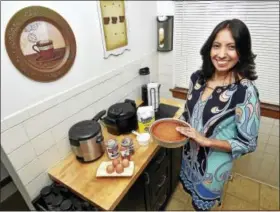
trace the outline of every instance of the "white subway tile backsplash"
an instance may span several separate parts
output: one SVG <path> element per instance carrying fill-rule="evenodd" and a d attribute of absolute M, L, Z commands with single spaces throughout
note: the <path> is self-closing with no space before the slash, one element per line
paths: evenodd
<path fill-rule="evenodd" d="M 50 127 L 48 121 L 51 117 L 50 118 L 50 114 L 49 110 L 47 110 L 25 121 L 23 124 L 28 135 L 29 139 L 32 139 L 45 131 Z"/>
<path fill-rule="evenodd" d="M 38 156 L 40 161 L 42 165 L 42 167 L 44 171 L 47 170 L 53 166 L 60 161 L 61 158 L 57 147 L 58 146 L 54 145 L 52 147 L 39 156 Z"/>
<path fill-rule="evenodd" d="M 26 143 L 29 139 L 22 124 L 20 124 L 18 125 L 13 127 L 1 133 L 1 144 L 3 148 L 7 155 L 8 154 L 10 153 L 21 146 Z"/>
<path fill-rule="evenodd" d="M 90 120 L 99 112 L 101 111 L 96 111 L 94 105 L 96 104 L 92 104 L 80 111 L 72 117 L 70 118 L 72 118 L 71 122 L 72 124 L 71 126 L 76 123 L 80 121 L 86 120 Z"/>
<path fill-rule="evenodd" d="M 1 133 L 6 130 L 8 129 L 8 128 L 3 120 L 1 122 Z"/>
<path fill-rule="evenodd" d="M 32 142 L 28 142 L 8 155 L 9 158 L 11 162 L 15 169 L 16 170 L 18 170 L 30 162 L 35 158 L 36 158 L 36 154 L 31 143 Z"/>
<path fill-rule="evenodd" d="M 102 84 L 104 83 L 102 83 L 102 82 L 98 84 L 91 88 L 90 90 L 93 101 L 94 102 L 98 101 L 100 99 L 104 96 L 103 90 L 103 86 L 106 86 Z"/>
<path fill-rule="evenodd" d="M 26 189 L 29 195 L 32 200 L 36 198 L 40 193 L 40 190 L 44 187 L 50 185 L 52 182 L 49 176 L 48 176 L 47 172 L 44 172 L 38 176 L 29 183 L 26 185 Z"/>
<path fill-rule="evenodd" d="M 47 124 L 48 128 L 49 129 L 61 122 L 72 115 L 74 111 L 74 109 L 72 109 L 76 106 L 68 104 L 70 102 L 67 102 L 70 100 L 68 100 L 64 102 L 63 102 L 48 110 L 47 113 L 48 114 L 45 120 Z"/>
<path fill-rule="evenodd" d="M 59 153 L 60 159 L 64 159 L 71 151 L 71 148 L 70 143 L 68 137 L 66 137 L 57 142 L 57 146 L 56 144 Z"/>
<path fill-rule="evenodd" d="M 121 85 L 119 86 L 121 86 L 127 83 L 135 78 L 135 77 L 140 76 L 138 72 L 140 70 L 133 70 L 127 69 L 129 70 L 126 70 L 121 73 L 120 74 L 120 79 Z"/>
<path fill-rule="evenodd" d="M 111 78 L 109 82 L 108 82 L 111 88 L 111 91 L 113 91 L 117 89 L 124 84 L 123 82 L 124 80 L 122 79 L 124 79 L 122 74 L 117 74 L 119 75 L 116 75 L 112 78 Z"/>
<path fill-rule="evenodd" d="M 274 124 L 273 128 L 272 128 L 270 133 L 272 134 L 270 135 L 277 136 L 279 137 L 279 126 L 275 125 Z"/>
<path fill-rule="evenodd" d="M 56 105 L 57 104 L 57 99 L 53 97 L 51 98 L 50 98 L 40 102 L 33 106 L 28 109 L 28 114 L 29 112 L 30 117 L 32 117 L 39 114 Z"/>
<path fill-rule="evenodd" d="M 57 142 L 63 138 L 68 135 L 68 132 L 70 128 L 72 125 L 71 120 L 74 118 L 70 117 L 52 128 L 51 130 L 54 140 Z"/>
<path fill-rule="evenodd" d="M 280 119 L 275 119 L 274 121 L 274 125 L 278 126 L 279 128 L 279 123 Z"/>
<path fill-rule="evenodd" d="M 35 158 L 35 159 L 22 168 L 18 171 L 18 174 L 23 184 L 25 185 L 27 184 L 35 178 L 44 171 L 41 162 L 38 158 Z"/>
<path fill-rule="evenodd" d="M 107 110 L 110 105 L 110 103 L 106 97 L 105 97 L 101 99 L 94 104 L 95 111 Z"/>
<path fill-rule="evenodd" d="M 85 120 L 89 120 L 93 118 L 96 114 L 95 110 L 94 109 L 94 104 L 91 105 L 81 110 L 77 113 L 66 119 L 57 125 L 52 128 L 51 131 L 55 141 L 57 142 L 64 138 L 64 137 L 68 136 L 68 132 L 71 127 L 72 126 L 80 121 Z M 99 112 L 98 110 L 97 112 Z"/>
<path fill-rule="evenodd" d="M 29 118 L 29 114 L 27 110 L 23 111 L 21 111 L 6 118 L 5 119 L 5 123 L 8 128 L 10 128 L 24 121 Z"/>
<path fill-rule="evenodd" d="M 51 130 L 49 130 L 45 132 L 36 137 L 29 142 L 31 142 L 34 149 L 37 155 L 39 155 L 46 151 L 48 149 L 55 144 L 55 141 L 52 135 Z"/>

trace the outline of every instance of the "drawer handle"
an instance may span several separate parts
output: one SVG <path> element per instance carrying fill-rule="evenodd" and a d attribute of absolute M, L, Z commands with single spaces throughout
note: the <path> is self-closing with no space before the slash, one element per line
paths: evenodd
<path fill-rule="evenodd" d="M 145 184 L 147 184 L 147 186 L 150 182 L 150 178 L 148 173 L 146 172 L 144 172 L 145 176 L 146 176 L 145 179 Z"/>
<path fill-rule="evenodd" d="M 156 162 L 159 166 L 163 161 L 166 155 L 166 153 L 165 151 L 161 158 L 156 161 Z"/>
<path fill-rule="evenodd" d="M 162 178 L 162 179 L 161 183 L 158 184 L 158 188 L 161 188 L 164 184 L 165 182 L 167 177 L 165 176 L 167 175 L 163 175 Z"/>
<path fill-rule="evenodd" d="M 157 204 L 158 208 L 157 206 L 156 210 L 157 212 L 160 208 L 165 202 L 167 198 L 167 194 L 165 194 L 162 202 Z"/>

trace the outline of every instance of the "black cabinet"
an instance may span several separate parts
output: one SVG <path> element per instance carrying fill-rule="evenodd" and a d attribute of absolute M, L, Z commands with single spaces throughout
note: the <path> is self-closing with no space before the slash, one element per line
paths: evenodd
<path fill-rule="evenodd" d="M 145 170 L 143 174 L 144 174 L 146 179 L 145 182 L 145 197 L 147 206 L 147 210 L 149 210 L 153 211 L 157 209 L 158 210 L 163 206 L 167 199 L 168 194 L 170 190 L 170 158 L 170 154 L 168 150 L 164 148 L 161 148 L 157 153 Z"/>
<path fill-rule="evenodd" d="M 164 209 L 171 195 L 178 183 L 179 179 L 179 175 L 181 164 L 181 160 L 182 148 L 170 149 L 160 148 L 156 154 L 143 172 L 116 208 L 116 210 L 120 210 L 124 211 L 129 210 L 141 210 L 158 211 Z"/>
<path fill-rule="evenodd" d="M 179 175 L 181 167 L 182 157 L 182 155 L 183 147 L 179 148 L 169 149 L 170 153 L 171 172 L 171 182 L 170 191 L 172 194 L 177 185 L 179 180 Z"/>

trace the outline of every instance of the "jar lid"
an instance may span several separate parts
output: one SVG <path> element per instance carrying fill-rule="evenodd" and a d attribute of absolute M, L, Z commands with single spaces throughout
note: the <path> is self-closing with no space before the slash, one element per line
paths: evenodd
<path fill-rule="evenodd" d="M 132 143 L 132 139 L 128 137 L 125 137 L 122 141 L 121 145 L 126 147 L 131 145 Z"/>
<path fill-rule="evenodd" d="M 117 145 L 117 141 L 113 139 L 109 139 L 107 142 L 107 146 L 110 148 L 111 148 Z"/>
<path fill-rule="evenodd" d="M 51 192 L 51 187 L 49 186 L 44 187 L 43 190 L 42 188 L 40 192 L 41 196 L 46 196 L 50 194 Z"/>
<path fill-rule="evenodd" d="M 62 211 L 68 211 L 72 206 L 72 202 L 69 200 L 65 200 L 61 203 L 60 208 Z"/>
<path fill-rule="evenodd" d="M 62 204 L 63 198 L 60 194 L 59 196 L 57 196 L 53 199 L 52 204 L 52 205 L 57 207 L 60 206 L 61 202 Z"/>

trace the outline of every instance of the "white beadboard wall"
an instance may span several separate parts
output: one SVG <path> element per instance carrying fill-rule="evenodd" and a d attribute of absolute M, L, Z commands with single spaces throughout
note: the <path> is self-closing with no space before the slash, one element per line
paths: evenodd
<path fill-rule="evenodd" d="M 14 117 L 10 120 L 4 120 L 3 123 L 8 126 L 5 130 L 1 129 L 1 144 L 4 151 L 7 155 L 12 165 L 26 189 L 31 200 L 39 194 L 40 189 L 51 182 L 47 174 L 47 170 L 67 156 L 71 150 L 67 135 L 70 127 L 77 122 L 86 119 L 90 119 L 97 113 L 115 103 L 122 101 L 127 98 L 135 99 L 139 99 L 141 95 L 141 80 L 138 72 L 141 67 L 148 66 L 151 70 L 157 70 L 157 56 L 155 51 L 150 54 L 146 55 L 142 58 L 134 61 L 121 68 L 114 70 L 103 76 L 85 83 L 58 96 L 35 106 Z M 155 71 L 151 73 L 152 80 L 157 81 L 157 74 Z"/>

